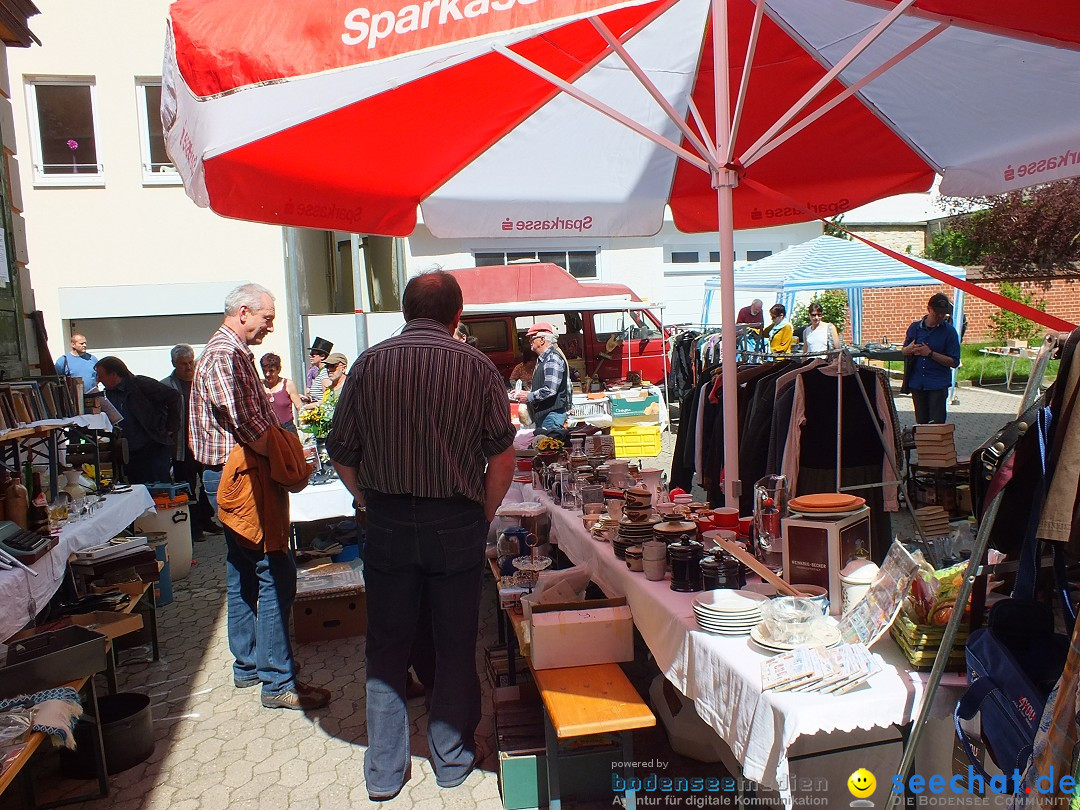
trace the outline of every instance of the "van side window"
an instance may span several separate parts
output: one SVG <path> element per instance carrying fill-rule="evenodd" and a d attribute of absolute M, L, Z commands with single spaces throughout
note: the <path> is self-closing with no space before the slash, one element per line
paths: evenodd
<path fill-rule="evenodd" d="M 507 319 L 477 320 L 470 319 L 468 325 L 472 335 L 477 341 L 477 348 L 483 352 L 505 352 L 511 350 L 510 336 Z"/>

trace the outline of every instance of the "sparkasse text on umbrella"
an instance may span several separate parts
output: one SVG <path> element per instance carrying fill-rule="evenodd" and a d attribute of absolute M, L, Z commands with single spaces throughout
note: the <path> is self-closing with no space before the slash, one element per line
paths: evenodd
<path fill-rule="evenodd" d="M 366 42 L 368 49 L 374 48 L 379 40 L 387 37 L 392 33 L 403 34 L 430 27 L 482 16 L 494 11 L 506 11 L 517 5 L 531 5 L 538 0 L 470 0 L 462 6 L 461 0 L 426 0 L 421 4 L 406 5 L 397 11 L 380 11 L 373 14 L 367 7 L 357 7 L 346 14 L 343 27 L 356 33 L 343 33 L 341 37 L 343 44 L 351 46 Z M 438 19 L 433 21 L 433 13 L 438 10 Z"/>

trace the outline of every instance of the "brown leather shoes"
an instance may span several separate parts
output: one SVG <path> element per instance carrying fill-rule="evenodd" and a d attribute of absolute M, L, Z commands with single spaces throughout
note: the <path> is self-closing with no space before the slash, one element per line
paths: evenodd
<path fill-rule="evenodd" d="M 321 708 L 328 704 L 330 697 L 330 691 L 298 682 L 295 689 L 286 691 L 272 696 L 262 695 L 261 700 L 262 705 L 267 708 L 278 708 L 301 711 L 309 711 Z"/>

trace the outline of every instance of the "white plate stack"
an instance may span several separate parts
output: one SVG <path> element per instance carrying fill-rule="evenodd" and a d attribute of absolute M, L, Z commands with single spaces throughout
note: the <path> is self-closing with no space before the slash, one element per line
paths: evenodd
<path fill-rule="evenodd" d="M 693 609 L 700 627 L 707 632 L 720 635 L 735 636 L 748 635 L 751 629 L 761 621 L 761 606 L 768 601 L 768 597 L 757 593 L 724 589 L 717 589 L 700 594 L 692 600 Z"/>

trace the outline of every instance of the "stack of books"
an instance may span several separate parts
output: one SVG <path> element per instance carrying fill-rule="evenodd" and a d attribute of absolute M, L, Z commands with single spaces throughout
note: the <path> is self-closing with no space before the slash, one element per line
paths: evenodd
<path fill-rule="evenodd" d="M 69 418 L 84 413 L 84 402 L 81 377 L 37 377 L 32 379 L 9 381 L 0 384 L 0 430 L 10 430 L 29 424 L 50 420 Z"/>
<path fill-rule="evenodd" d="M 957 462 L 954 434 L 955 424 L 928 424 L 915 426 L 914 432 L 917 454 L 917 464 L 922 467 L 949 468 L 956 466 Z"/>
<path fill-rule="evenodd" d="M 915 509 L 915 513 L 924 534 L 929 537 L 937 537 L 950 535 L 949 514 L 942 506 L 927 506 Z"/>

